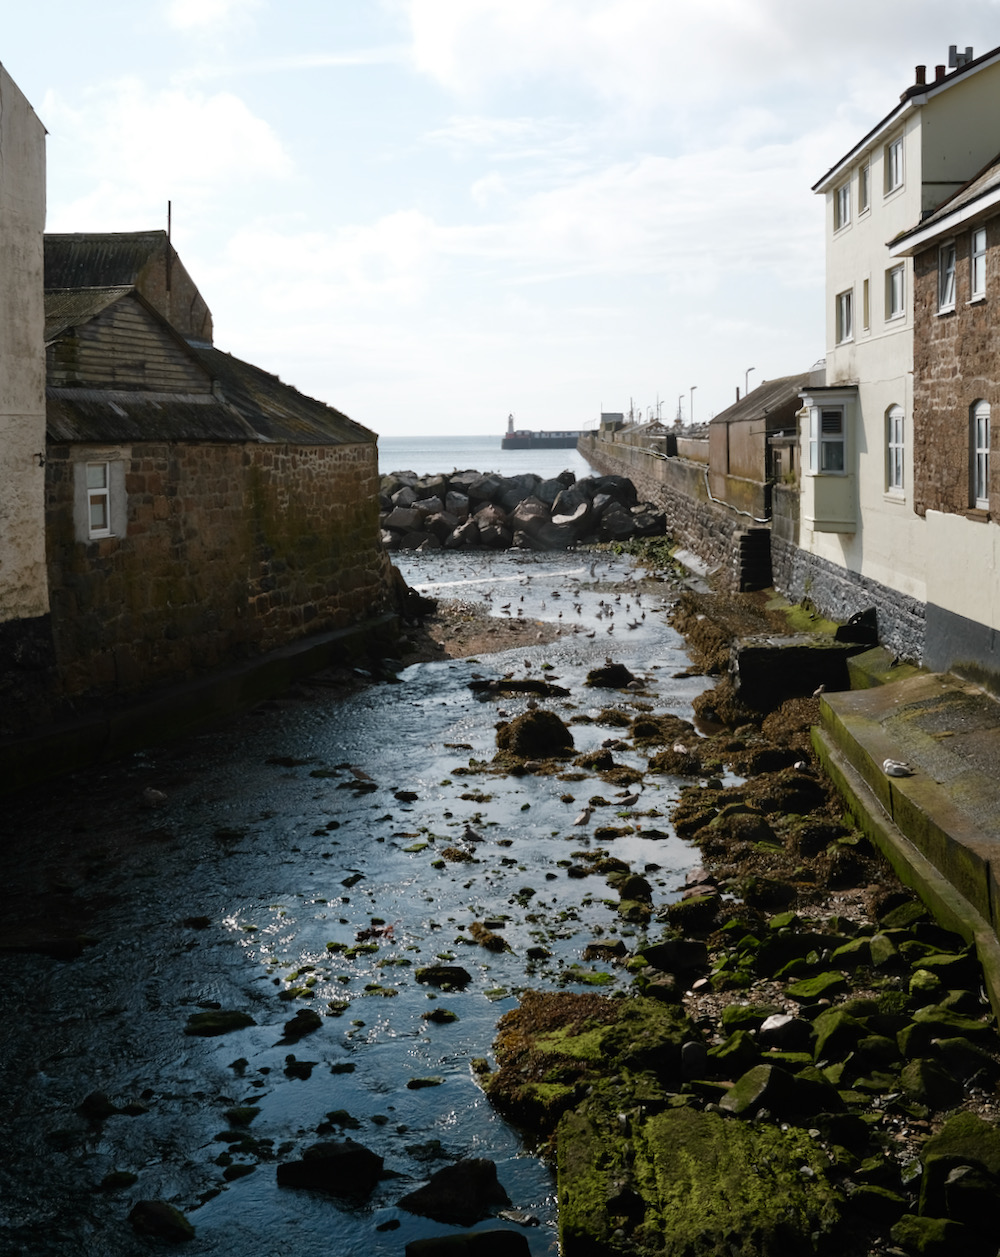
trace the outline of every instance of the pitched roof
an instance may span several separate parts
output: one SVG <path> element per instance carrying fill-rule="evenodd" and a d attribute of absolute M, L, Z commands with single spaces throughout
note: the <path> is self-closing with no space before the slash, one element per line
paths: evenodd
<path fill-rule="evenodd" d="M 74 387 L 51 388 L 47 389 L 46 418 L 47 438 L 55 442 L 114 444 L 150 441 L 181 442 L 248 442 L 260 439 L 235 407 L 209 394 L 182 395 Z"/>
<path fill-rule="evenodd" d="M 46 233 L 44 237 L 44 288 L 51 289 L 89 288 L 134 285 L 142 269 L 154 255 L 163 251 L 168 243 L 165 230 L 129 233 L 74 233 L 60 234 Z"/>
<path fill-rule="evenodd" d="M 932 241 L 950 233 L 959 226 L 1000 212 L 1000 155 L 994 158 L 977 174 L 934 210 L 923 218 L 918 225 L 902 233 L 889 243 L 891 256 L 912 256 Z"/>
<path fill-rule="evenodd" d="M 796 412 L 802 407 L 798 396 L 809 384 L 813 372 L 808 371 L 803 373 L 764 381 L 753 390 L 711 420 L 712 425 L 751 421 L 774 415 L 777 420 L 781 418 L 781 412 Z"/>
<path fill-rule="evenodd" d="M 376 434 L 325 403 L 307 396 L 273 375 L 213 347 L 194 345 L 191 350 L 218 384 L 225 399 L 234 406 L 253 429 L 259 440 L 304 444 L 365 444 L 377 441 Z"/>
<path fill-rule="evenodd" d="M 90 320 L 133 290 L 128 286 L 117 286 L 59 290 L 45 293 L 45 343 L 49 345 L 69 328 Z"/>
<path fill-rule="evenodd" d="M 930 83 L 918 83 L 910 86 L 901 95 L 900 102 L 827 171 L 812 187 L 813 192 L 825 191 L 831 180 L 839 177 L 845 166 L 849 165 L 879 137 L 889 131 L 904 117 L 913 112 L 933 97 L 949 89 L 956 83 L 1000 61 L 1000 47 L 996 47 Z"/>

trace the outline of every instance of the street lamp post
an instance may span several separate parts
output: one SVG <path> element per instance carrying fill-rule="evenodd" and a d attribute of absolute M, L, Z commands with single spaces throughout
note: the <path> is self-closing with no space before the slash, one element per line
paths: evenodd
<path fill-rule="evenodd" d="M 693 424 L 693 394 L 697 387 L 698 386 L 691 386 L 690 391 L 689 418 L 689 424 Z"/>

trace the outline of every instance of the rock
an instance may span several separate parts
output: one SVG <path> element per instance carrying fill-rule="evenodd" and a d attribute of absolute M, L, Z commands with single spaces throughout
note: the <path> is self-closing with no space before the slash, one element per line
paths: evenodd
<path fill-rule="evenodd" d="M 616 1108 L 591 1102 L 564 1115 L 558 1130 L 559 1219 L 561 1251 L 566 1254 L 615 1254 L 656 1252 L 663 1257 L 718 1254 L 760 1257 L 826 1251 L 840 1213 L 843 1197 L 826 1178 L 827 1160 L 819 1146 L 802 1131 L 730 1122 L 717 1115 L 686 1108 L 667 1109 L 642 1119 L 634 1141 L 621 1138 Z M 635 1184 L 663 1185 L 639 1196 Z M 767 1165 L 766 1178 L 762 1178 L 758 1167 Z"/>
<path fill-rule="evenodd" d="M 667 905 L 667 918 L 670 924 L 684 934 L 708 933 L 716 922 L 721 904 L 721 896 L 716 893 L 690 897 Z"/>
<path fill-rule="evenodd" d="M 815 1070 L 804 1070 L 794 1075 L 778 1066 L 764 1063 L 755 1066 L 742 1075 L 718 1103 L 722 1111 L 743 1118 L 752 1118 L 759 1111 L 766 1108 L 777 1119 L 800 1124 L 820 1113 L 841 1111 L 844 1106 L 838 1092 Z"/>
<path fill-rule="evenodd" d="M 758 1036 L 762 1045 L 784 1051 L 804 1051 L 810 1048 L 814 1031 L 811 1023 L 805 1019 L 788 1014 L 773 1014 L 765 1019 L 759 1027 Z"/>
<path fill-rule="evenodd" d="M 891 1229 L 890 1234 L 893 1241 L 915 1257 L 953 1257 L 956 1253 L 968 1251 L 965 1228 L 944 1218 L 935 1218 L 904 1214 Z"/>
<path fill-rule="evenodd" d="M 382 1173 L 383 1159 L 361 1144 L 351 1139 L 314 1144 L 306 1149 L 301 1160 L 280 1163 L 277 1168 L 277 1181 L 279 1186 L 304 1188 L 323 1191 L 336 1196 L 359 1197 L 367 1196 L 374 1188 Z"/>
<path fill-rule="evenodd" d="M 838 971 L 829 971 L 791 983 L 786 987 L 786 993 L 793 999 L 800 1003 L 806 1004 L 844 992 L 847 988 L 847 982 L 843 974 Z"/>
<path fill-rule="evenodd" d="M 561 756 L 573 751 L 573 738 L 568 726 L 553 712 L 544 709 L 528 710 L 498 728 L 497 735 L 497 746 L 522 758 Z"/>
<path fill-rule="evenodd" d="M 169 1243 L 180 1243 L 195 1239 L 195 1229 L 183 1213 L 164 1201 L 152 1200 L 139 1200 L 128 1215 L 133 1229 L 141 1236 L 162 1240 Z"/>
<path fill-rule="evenodd" d="M 713 1076 L 727 1078 L 741 1076 L 760 1061 L 761 1050 L 756 1038 L 749 1032 L 743 1029 L 734 1031 L 722 1044 L 710 1048 L 707 1054 L 708 1060 L 713 1067 Z"/>
<path fill-rule="evenodd" d="M 79 1106 L 79 1112 L 91 1122 L 100 1122 L 119 1112 L 105 1092 L 96 1091 L 87 1095 Z"/>
<path fill-rule="evenodd" d="M 637 678 L 623 664 L 611 663 L 588 672 L 585 685 L 593 687 L 619 689 L 624 688 Z"/>
<path fill-rule="evenodd" d="M 381 520 L 382 527 L 387 528 L 399 533 L 407 533 L 420 530 L 423 524 L 424 516 L 419 510 L 412 506 L 397 506 Z"/>
<path fill-rule="evenodd" d="M 306 1035 L 314 1032 L 322 1026 L 322 1018 L 313 1009 L 299 1009 L 294 1017 L 285 1023 L 280 1043 L 287 1044 L 296 1042 Z"/>
<path fill-rule="evenodd" d="M 239 1010 L 218 1010 L 209 1010 L 189 1015 L 184 1033 L 189 1036 L 213 1037 L 257 1024 L 252 1017 Z"/>
<path fill-rule="evenodd" d="M 813 1029 L 816 1036 L 814 1054 L 817 1062 L 841 1060 L 851 1053 L 868 1032 L 868 1028 L 865 1023 L 842 1008 L 832 1008 L 820 1014 L 813 1022 Z"/>
<path fill-rule="evenodd" d="M 686 976 L 707 970 L 709 961 L 707 945 L 701 940 L 686 938 L 677 938 L 646 946 L 638 953 L 652 966 L 658 969 Z"/>
<path fill-rule="evenodd" d="M 460 966 L 438 964 L 419 968 L 415 972 L 415 980 L 420 983 L 431 985 L 444 989 L 459 989 L 471 982 L 471 976 L 468 971 Z"/>
<path fill-rule="evenodd" d="M 946 1109 L 956 1106 L 961 1100 L 965 1091 L 962 1085 L 950 1071 L 933 1059 L 917 1058 L 905 1064 L 900 1076 L 900 1085 L 909 1100 L 934 1109 Z"/>
<path fill-rule="evenodd" d="M 530 1247 L 524 1234 L 508 1229 L 498 1230 L 482 1230 L 416 1240 L 406 1244 L 405 1257 L 530 1257 Z"/>
<path fill-rule="evenodd" d="M 397 1206 L 410 1212 L 430 1217 L 439 1222 L 470 1225 L 485 1217 L 492 1206 L 511 1204 L 510 1199 L 497 1178 L 495 1162 L 484 1158 L 470 1158 L 445 1167 L 433 1175 L 428 1183 L 400 1199 Z"/>

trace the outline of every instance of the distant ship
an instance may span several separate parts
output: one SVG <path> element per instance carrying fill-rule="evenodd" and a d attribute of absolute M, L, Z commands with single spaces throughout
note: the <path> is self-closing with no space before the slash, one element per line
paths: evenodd
<path fill-rule="evenodd" d="M 513 414 L 508 416 L 507 433 L 501 438 L 501 449 L 576 448 L 578 441 L 588 430 L 548 430 L 538 431 L 515 429 Z"/>

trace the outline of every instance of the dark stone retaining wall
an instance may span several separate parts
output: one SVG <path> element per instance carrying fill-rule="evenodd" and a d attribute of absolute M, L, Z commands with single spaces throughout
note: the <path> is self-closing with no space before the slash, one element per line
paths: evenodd
<path fill-rule="evenodd" d="M 772 538 L 772 561 L 774 585 L 793 602 L 810 601 L 822 615 L 837 621 L 845 621 L 858 612 L 873 607 L 876 611 L 879 642 L 902 658 L 918 661 L 923 657 L 925 629 L 925 604 L 805 551 L 773 533 Z"/>
<path fill-rule="evenodd" d="M 598 437 L 584 437 L 579 443 L 579 451 L 600 473 L 625 475 L 635 484 L 638 494 L 659 506 L 665 512 L 667 532 L 682 546 L 694 552 L 710 566 L 721 570 L 726 588 L 736 588 L 739 561 L 738 538 L 754 521 L 710 500 L 706 480 L 706 465 L 677 458 L 658 458 L 641 449 Z"/>

